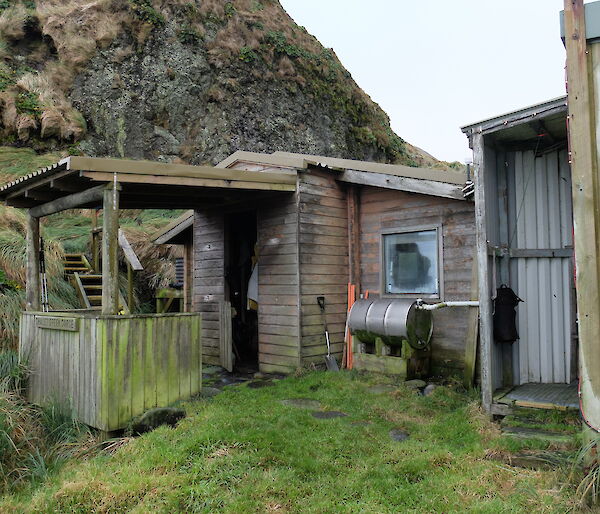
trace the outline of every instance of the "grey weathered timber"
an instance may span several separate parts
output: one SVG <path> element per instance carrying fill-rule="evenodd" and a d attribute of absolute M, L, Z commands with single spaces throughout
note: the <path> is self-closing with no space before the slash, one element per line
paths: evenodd
<path fill-rule="evenodd" d="M 127 238 L 124 232 L 120 228 L 118 231 L 118 242 L 120 247 L 123 251 L 125 257 L 127 261 L 131 267 L 133 271 L 140 271 L 144 269 Z"/>
<path fill-rule="evenodd" d="M 303 174 L 299 176 L 298 195 L 299 270 L 300 318 L 300 352 L 302 364 L 322 363 L 327 350 L 324 332 L 324 318 L 319 309 L 316 298 L 321 295 L 325 296 L 326 311 L 325 315 L 330 337 L 332 355 L 339 361 L 343 355 L 347 302 L 347 287 L 349 279 L 349 227 L 346 185 L 335 180 L 335 174 L 322 170 L 312 169 L 310 174 Z M 327 249 L 327 256 L 323 255 Z"/>
<path fill-rule="evenodd" d="M 98 203 L 103 199 L 104 190 L 104 186 L 97 186 L 90 189 L 64 196 L 35 207 L 30 208 L 30 215 L 37 217 L 41 217 L 64 211 L 64 210 L 76 208 L 87 204 Z"/>
<path fill-rule="evenodd" d="M 233 370 L 233 354 L 232 325 L 231 302 L 227 301 L 223 301 L 219 303 L 220 324 L 219 332 L 220 340 L 220 363 L 223 368 L 230 372 Z"/>
<path fill-rule="evenodd" d="M 576 258 L 580 380 L 583 409 L 589 422 L 596 427 L 600 427 L 600 339 L 600 278 L 598 249 L 600 214 L 600 188 L 597 177 L 599 168 L 598 143 L 597 137 L 599 125 L 600 85 L 596 63 L 600 62 L 600 49 L 597 43 L 587 44 L 583 0 L 565 0 L 564 20 L 569 92 L 569 122 L 571 158 L 575 252 Z"/>
<path fill-rule="evenodd" d="M 117 183 L 113 183 L 106 186 L 103 192 L 103 227 L 102 250 L 102 314 L 117 314 L 119 305 L 118 274 L 118 255 L 119 207 L 119 191 L 120 187 Z"/>
<path fill-rule="evenodd" d="M 444 282 L 444 300 L 470 300 L 472 268 L 475 244 L 474 207 L 472 202 L 427 196 L 364 186 L 361 191 L 360 235 L 361 243 L 361 281 L 362 293 L 369 291 L 370 297 L 380 295 L 382 282 L 380 278 L 382 267 L 381 239 L 383 232 L 409 231 L 418 227 L 442 227 L 443 259 L 442 263 Z M 465 335 L 468 326 L 469 308 L 441 309 L 434 312 L 434 329 L 431 346 L 432 373 L 462 373 L 465 359 Z"/>
<path fill-rule="evenodd" d="M 39 259 L 40 241 L 40 227 L 39 218 L 28 214 L 27 219 L 26 250 L 27 256 L 26 279 L 26 310 L 31 311 L 39 311 L 41 298 L 40 281 L 40 263 Z"/>
<path fill-rule="evenodd" d="M 476 132 L 472 138 L 472 142 L 474 154 L 475 182 L 475 213 L 476 235 L 480 312 L 480 342 L 482 403 L 485 410 L 489 413 L 491 408 L 493 391 L 491 373 L 492 369 L 491 356 L 493 340 L 492 329 L 492 317 L 490 285 L 488 266 L 487 237 L 485 211 L 485 157 L 484 136 Z"/>
<path fill-rule="evenodd" d="M 349 185 L 347 189 L 347 207 L 348 229 L 348 244 L 349 266 L 349 283 L 355 285 L 358 292 L 361 290 L 360 267 L 361 256 L 360 249 L 360 190 L 358 186 L 354 185 Z"/>
<path fill-rule="evenodd" d="M 421 180 L 412 178 L 387 175 L 386 174 L 352 170 L 345 170 L 337 177 L 340 181 L 349 183 L 379 187 L 442 197 L 464 200 L 464 196 L 462 190 L 462 185 L 452 184 L 428 180 Z"/>
<path fill-rule="evenodd" d="M 476 361 L 479 321 L 479 307 L 473 307 L 469 309 L 467 330 L 465 337 L 465 364 L 463 380 L 463 385 L 468 388 L 472 387 L 474 382 Z M 479 296 L 477 259 L 474 257 L 472 267 L 471 290 L 471 300 L 478 300 Z"/>
<path fill-rule="evenodd" d="M 184 400 L 200 392 L 202 375 L 201 320 L 199 314 L 173 314 L 130 316 L 105 316 L 95 313 L 64 312 L 56 313 L 25 312 L 21 317 L 19 356 L 31 370 L 27 390 L 28 400 L 37 404 L 58 400 L 71 406 L 78 420 L 100 430 L 111 431 L 125 428 L 131 419 L 154 407 L 164 407 L 180 400 Z"/>

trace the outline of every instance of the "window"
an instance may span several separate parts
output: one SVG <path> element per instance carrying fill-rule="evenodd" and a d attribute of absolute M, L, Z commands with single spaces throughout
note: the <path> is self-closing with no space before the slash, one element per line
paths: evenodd
<path fill-rule="evenodd" d="M 439 268 L 440 257 L 439 228 L 398 233 L 383 234 L 383 280 L 384 294 L 393 295 L 405 295 L 429 297 L 441 297 L 440 291 Z"/>

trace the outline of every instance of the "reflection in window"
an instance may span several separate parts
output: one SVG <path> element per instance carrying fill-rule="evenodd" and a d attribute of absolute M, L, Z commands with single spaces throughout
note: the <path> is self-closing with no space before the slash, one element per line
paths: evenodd
<path fill-rule="evenodd" d="M 386 294 L 414 294 L 435 296 L 439 295 L 438 258 L 438 229 L 392 234 L 383 235 L 385 291 Z"/>

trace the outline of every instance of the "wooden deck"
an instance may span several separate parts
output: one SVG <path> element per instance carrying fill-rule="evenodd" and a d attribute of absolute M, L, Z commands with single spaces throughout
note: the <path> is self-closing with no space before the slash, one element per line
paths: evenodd
<path fill-rule="evenodd" d="M 70 403 L 78 419 L 90 426 L 107 431 L 125 428 L 131 419 L 154 407 L 163 407 L 198 393 L 201 387 L 202 362 L 200 329 L 201 319 L 199 314 L 171 314 L 124 316 L 108 316 L 93 312 L 24 312 L 21 319 L 20 344 L 20 355 L 31 369 L 28 387 L 28 400 L 38 404 L 51 400 Z"/>
<path fill-rule="evenodd" d="M 498 391 L 494 396 L 494 405 L 499 406 L 536 408 L 545 409 L 568 410 L 577 410 L 579 406 L 576 381 L 569 384 L 543 384 L 533 383 L 520 385 L 507 390 Z"/>

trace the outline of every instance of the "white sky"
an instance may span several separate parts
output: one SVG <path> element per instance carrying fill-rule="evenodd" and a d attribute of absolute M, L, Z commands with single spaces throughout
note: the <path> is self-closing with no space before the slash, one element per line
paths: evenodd
<path fill-rule="evenodd" d="M 439 159 L 464 161 L 470 153 L 466 138 L 458 127 L 565 94 L 564 77 L 565 52 L 559 33 L 559 12 L 563 7 L 563 0 L 372 0 L 280 0 L 283 6 L 296 22 L 318 38 L 324 46 L 332 48 L 356 81 L 390 116 L 392 128 L 405 140 L 427 151 Z"/>

